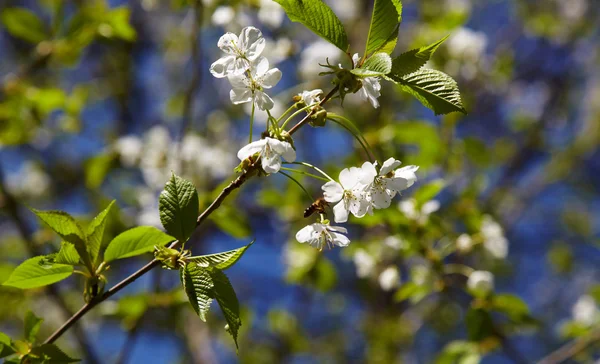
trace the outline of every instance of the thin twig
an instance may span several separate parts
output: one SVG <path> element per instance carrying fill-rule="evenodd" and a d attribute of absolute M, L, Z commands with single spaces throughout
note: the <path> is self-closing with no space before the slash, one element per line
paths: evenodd
<path fill-rule="evenodd" d="M 304 125 L 309 121 L 311 116 L 314 114 L 314 110 L 317 109 L 316 107 L 311 110 L 311 112 L 306 115 L 300 122 L 295 125 L 289 130 L 289 134 L 292 135 L 300 128 Z M 338 90 L 340 86 L 335 86 L 316 106 L 320 106 L 324 104 L 332 98 Z"/>
<path fill-rule="evenodd" d="M 557 364 L 562 363 L 582 352 L 591 345 L 600 341 L 600 328 L 593 330 L 587 335 L 578 338 L 566 344 L 537 362 L 537 364 Z"/>
<path fill-rule="evenodd" d="M 22 240 L 31 256 L 36 256 L 43 255 L 43 252 L 37 247 L 32 238 L 32 234 L 24 219 L 21 217 L 15 197 L 11 195 L 4 184 L 5 177 L 0 166 L 0 194 L 3 199 L 3 206 L 6 210 L 16 226 Z M 92 364 L 101 363 L 94 352 L 85 332 L 79 324 L 74 326 L 75 333 L 75 337 L 85 356 L 88 362 Z M 63 298 L 57 286 L 51 285 L 44 288 L 45 293 L 48 294 L 61 310 L 66 317 L 73 316 L 73 313 Z"/>

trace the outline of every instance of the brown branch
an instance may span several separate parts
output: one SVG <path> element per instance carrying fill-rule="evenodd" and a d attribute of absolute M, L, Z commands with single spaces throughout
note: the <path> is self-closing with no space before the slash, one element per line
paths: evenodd
<path fill-rule="evenodd" d="M 566 344 L 537 362 L 537 364 L 557 364 L 562 363 L 582 352 L 591 345 L 600 341 L 600 328 L 593 330 L 587 335 L 576 339 Z"/>

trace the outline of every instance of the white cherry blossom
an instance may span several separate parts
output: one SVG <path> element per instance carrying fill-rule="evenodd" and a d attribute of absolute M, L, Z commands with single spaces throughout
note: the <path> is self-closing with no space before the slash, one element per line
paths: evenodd
<path fill-rule="evenodd" d="M 381 87 L 378 77 L 367 77 L 362 79 L 362 86 L 358 93 L 362 100 L 368 100 L 375 109 L 379 107 L 378 97 L 382 94 L 380 93 Z M 360 58 L 356 52 L 352 58 L 355 66 L 357 65 Z"/>
<path fill-rule="evenodd" d="M 296 157 L 296 153 L 290 143 L 267 137 L 263 139 L 250 143 L 239 150 L 237 155 L 240 160 L 244 160 L 258 152 L 261 159 L 261 163 L 263 170 L 267 173 L 276 173 L 280 170 L 282 162 L 281 158 L 283 157 L 286 161 L 291 162 L 295 161 Z"/>
<path fill-rule="evenodd" d="M 251 67 L 251 63 L 258 59 L 265 47 L 266 42 L 262 35 L 261 31 L 254 27 L 250 26 L 242 29 L 239 37 L 232 33 L 226 33 L 218 40 L 218 47 L 227 54 L 213 63 L 210 68 L 210 72 L 214 77 L 221 78 L 232 75 L 239 75 L 243 74 Z"/>
<path fill-rule="evenodd" d="M 335 245 L 342 247 L 349 245 L 350 241 L 348 237 L 342 234 L 347 234 L 347 229 L 337 226 L 331 226 L 327 224 L 319 223 L 313 223 L 313 224 L 306 226 L 297 232 L 296 239 L 301 243 L 307 243 L 321 250 L 325 246 L 331 247 Z"/>
<path fill-rule="evenodd" d="M 310 106 L 319 103 L 321 99 L 320 98 L 324 92 L 320 89 L 316 89 L 311 91 L 306 91 L 306 90 L 301 93 L 297 94 L 302 102 L 308 106 Z"/>
<path fill-rule="evenodd" d="M 269 69 L 269 63 L 266 58 L 262 57 L 257 60 L 257 63 L 252 65 L 249 78 L 247 74 L 233 75 L 228 76 L 228 79 L 231 84 L 232 88 L 230 92 L 230 98 L 233 104 L 240 104 L 249 102 L 253 102 L 262 110 L 269 110 L 273 108 L 274 104 L 273 100 L 262 90 L 269 89 L 278 83 L 282 76 L 281 72 L 278 68 Z"/>
<path fill-rule="evenodd" d="M 494 290 L 494 276 L 491 272 L 487 271 L 473 271 L 469 276 L 467 283 L 467 286 L 472 293 L 479 295 L 485 295 Z"/>
<path fill-rule="evenodd" d="M 415 172 L 420 167 L 412 165 L 397 169 L 396 168 L 402 163 L 394 158 L 390 158 L 382 164 L 378 174 L 376 170 L 376 163 L 365 162 L 363 166 L 363 170 L 365 174 L 364 179 L 372 181 L 367 190 L 367 197 L 376 209 L 380 209 L 389 207 L 393 198 L 400 192 L 412 186 L 417 179 Z"/>
<path fill-rule="evenodd" d="M 378 280 L 380 287 L 385 291 L 389 291 L 393 289 L 399 285 L 400 281 L 400 275 L 398 269 L 394 266 L 389 266 L 379 274 Z"/>
<path fill-rule="evenodd" d="M 333 207 L 335 222 L 340 223 L 347 222 L 349 212 L 359 218 L 363 217 L 366 213 L 370 211 L 371 204 L 366 197 L 365 189 L 371 181 L 365 180 L 366 173 L 362 168 L 352 167 L 341 171 L 339 177 L 340 183 L 333 181 L 328 182 L 321 187 L 324 192 L 324 198 L 327 202 L 334 203 L 340 201 Z"/>

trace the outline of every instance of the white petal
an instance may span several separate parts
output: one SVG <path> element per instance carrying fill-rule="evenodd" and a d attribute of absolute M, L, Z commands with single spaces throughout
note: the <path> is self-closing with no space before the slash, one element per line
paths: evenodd
<path fill-rule="evenodd" d="M 370 202 L 365 199 L 361 199 L 357 198 L 358 199 L 351 199 L 349 203 L 348 209 L 355 217 L 360 218 L 364 217 L 369 210 L 370 204 L 371 206 Z M 338 222 L 337 219 L 336 222 Z"/>
<path fill-rule="evenodd" d="M 230 91 L 230 100 L 231 100 L 233 104 L 239 104 L 248 102 L 252 101 L 252 93 L 249 89 L 245 88 L 235 88 Z"/>
<path fill-rule="evenodd" d="M 263 88 L 269 89 L 276 85 L 280 80 L 282 78 L 282 74 L 280 70 L 276 68 L 268 70 L 260 79 L 259 82 Z"/>
<path fill-rule="evenodd" d="M 380 188 L 375 188 L 371 190 L 371 199 L 374 207 L 378 209 L 381 209 L 389 207 L 391 203 L 392 198 L 390 196 L 386 191 Z"/>
<path fill-rule="evenodd" d="M 269 110 L 273 108 L 274 106 L 274 102 L 271 98 L 270 96 L 263 92 L 258 90 L 255 90 L 254 95 L 254 100 L 259 109 L 264 110 Z"/>
<path fill-rule="evenodd" d="M 261 161 L 262 167 L 265 172 L 270 174 L 272 173 L 276 173 L 280 170 L 282 162 L 281 160 L 281 156 L 279 154 L 273 153 L 269 154 L 265 153 L 263 153 L 261 157 Z"/>
<path fill-rule="evenodd" d="M 395 196 L 395 192 L 399 192 L 404 190 L 408 188 L 408 182 L 406 179 L 402 178 L 397 178 L 393 177 L 395 178 L 385 178 L 384 180 L 386 183 L 386 187 L 389 191 L 393 191 Z"/>
<path fill-rule="evenodd" d="M 246 76 L 242 74 L 243 75 L 236 75 L 232 74 L 227 77 L 233 89 L 241 89 L 248 88 L 250 82 Z"/>
<path fill-rule="evenodd" d="M 401 162 L 392 157 L 391 157 L 383 163 L 379 173 L 382 176 L 384 176 L 401 165 Z"/>
<path fill-rule="evenodd" d="M 339 226 L 326 226 L 326 229 L 330 231 L 346 234 L 347 234 L 347 229 L 343 227 Z"/>
<path fill-rule="evenodd" d="M 343 223 L 347 221 L 348 217 L 348 211 L 345 206 L 345 201 L 341 200 L 338 204 L 335 205 L 333 209 L 334 213 L 334 221 L 337 223 Z"/>
<path fill-rule="evenodd" d="M 237 155 L 240 160 L 243 160 L 257 153 L 262 151 L 264 148 L 265 142 L 264 138 L 260 140 L 256 141 L 246 145 L 239 150 Z"/>
<path fill-rule="evenodd" d="M 236 54 L 236 49 L 238 46 L 238 37 L 234 34 L 229 32 L 220 37 L 220 38 L 218 42 L 218 47 L 227 54 L 234 55 Z"/>
<path fill-rule="evenodd" d="M 290 162 L 294 162 L 296 158 L 296 152 L 293 148 L 289 142 L 281 141 L 274 139 L 270 138 L 266 138 L 274 151 L 281 155 L 286 161 Z"/>
<path fill-rule="evenodd" d="M 315 223 L 310 225 L 306 226 L 297 232 L 296 237 L 297 241 L 301 242 L 299 243 L 304 243 L 314 239 L 314 235 L 316 234 L 314 227 Z"/>
<path fill-rule="evenodd" d="M 213 76 L 217 78 L 223 78 L 227 76 L 231 71 L 235 60 L 235 56 L 226 56 L 219 59 L 213 63 L 210 67 L 210 71 Z"/>
<path fill-rule="evenodd" d="M 231 73 L 235 75 L 243 75 L 251 66 L 248 60 L 241 58 L 237 57 L 239 58 L 236 58 L 234 64 L 233 62 Z"/>
<path fill-rule="evenodd" d="M 360 177 L 360 183 L 365 184 L 363 185 L 368 185 L 372 183 L 377 175 L 377 172 L 374 165 L 373 164 L 369 162 L 365 162 L 361 167 L 360 172 L 361 176 Z"/>
<path fill-rule="evenodd" d="M 407 180 L 407 186 L 406 188 L 410 187 L 417 181 L 417 177 L 415 173 L 418 169 L 419 167 L 414 165 L 410 165 L 396 170 L 394 174 L 394 177 L 398 178 L 402 178 L 406 180 Z"/>
<path fill-rule="evenodd" d="M 259 79 L 266 74 L 269 69 L 269 63 L 267 58 L 265 57 L 260 57 L 258 60 L 253 63 L 252 68 L 252 74 L 254 78 L 255 79 Z"/>
<path fill-rule="evenodd" d="M 264 39 L 260 30 L 254 27 L 249 26 L 242 29 L 240 36 L 239 45 L 240 49 L 244 52 L 247 58 L 252 61 L 256 59 L 261 54 L 265 47 L 266 43 L 265 39 Z"/>
<path fill-rule="evenodd" d="M 359 53 L 355 53 L 352 57 L 352 60 L 354 64 L 354 67 L 357 67 L 358 63 L 358 62 L 360 58 L 358 54 Z"/>
<path fill-rule="evenodd" d="M 324 191 L 324 199 L 328 202 L 336 202 L 341 200 L 344 194 L 344 190 L 342 186 L 338 183 L 334 181 L 329 181 L 322 186 L 322 190 Z"/>
<path fill-rule="evenodd" d="M 374 108 L 378 108 L 379 104 L 377 99 L 380 95 L 380 91 L 381 87 L 379 81 L 376 77 L 369 77 L 362 80 L 363 84 L 361 96 L 363 99 L 367 98 Z"/>
<path fill-rule="evenodd" d="M 344 235 L 336 233 L 337 232 L 331 232 L 332 242 L 332 243 L 341 247 L 343 247 L 348 246 L 350 242 L 349 238 Z"/>
<path fill-rule="evenodd" d="M 341 171 L 339 177 L 341 185 L 347 190 L 351 190 L 362 178 L 362 171 L 360 168 L 353 167 L 347 168 Z"/>
<path fill-rule="evenodd" d="M 440 208 L 440 204 L 439 201 L 435 200 L 432 200 L 427 202 L 422 206 L 421 211 L 423 214 L 428 215 L 436 211 Z"/>

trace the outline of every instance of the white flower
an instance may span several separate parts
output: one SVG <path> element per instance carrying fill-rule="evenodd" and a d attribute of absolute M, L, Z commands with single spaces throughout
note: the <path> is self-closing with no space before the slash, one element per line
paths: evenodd
<path fill-rule="evenodd" d="M 462 234 L 457 238 L 456 243 L 456 247 L 458 251 L 464 253 L 468 252 L 472 249 L 473 245 L 472 237 L 467 234 Z"/>
<path fill-rule="evenodd" d="M 351 167 L 341 171 L 339 177 L 340 183 L 333 181 L 328 182 L 321 187 L 324 192 L 324 198 L 327 202 L 334 203 L 340 201 L 333 208 L 335 218 L 335 222 L 339 223 L 346 222 L 348 217 L 349 212 L 359 218 L 363 217 L 370 210 L 371 204 L 366 198 L 365 189 L 371 181 L 365 180 L 365 176 L 369 175 L 361 168 Z"/>
<path fill-rule="evenodd" d="M 118 139 L 115 144 L 115 148 L 120 157 L 120 160 L 123 165 L 127 167 L 134 167 L 142 154 L 143 149 L 143 145 L 142 141 L 139 137 L 135 136 L 125 136 Z"/>
<path fill-rule="evenodd" d="M 296 239 L 301 243 L 307 243 L 319 249 L 323 249 L 326 245 L 330 247 L 334 245 L 344 247 L 348 245 L 351 241 L 343 234 L 347 234 L 347 230 L 346 228 L 319 223 L 314 223 L 304 227 L 296 235 Z"/>
<path fill-rule="evenodd" d="M 398 205 L 399 210 L 408 218 L 417 222 L 422 225 L 427 224 L 430 214 L 436 211 L 440 208 L 440 203 L 436 200 L 432 200 L 424 203 L 420 210 L 417 210 L 416 206 L 417 204 L 415 199 L 402 200 Z"/>
<path fill-rule="evenodd" d="M 369 276 L 375 268 L 375 262 L 374 258 L 363 249 L 359 249 L 354 253 L 353 260 L 357 270 L 356 270 L 358 278 L 363 278 Z"/>
<path fill-rule="evenodd" d="M 383 271 L 379 276 L 378 280 L 381 287 L 384 291 L 389 291 L 394 288 L 397 287 L 400 281 L 400 276 L 398 270 L 395 266 L 390 266 Z"/>
<path fill-rule="evenodd" d="M 37 198 L 42 197 L 47 192 L 51 185 L 51 180 L 44 170 L 34 162 L 26 161 L 17 172 L 7 174 L 6 179 L 6 189 L 17 197 L 24 198 Z"/>
<path fill-rule="evenodd" d="M 314 89 L 316 90 L 308 91 L 302 91 L 304 92 L 298 94 L 299 97 L 302 102 L 308 106 L 319 103 L 320 101 L 320 96 L 322 96 L 323 92 L 321 89 Z"/>
<path fill-rule="evenodd" d="M 375 109 L 379 107 L 378 97 L 382 94 L 380 94 L 381 87 L 378 77 L 367 77 L 362 79 L 362 88 L 358 92 L 358 93 L 362 100 L 368 100 Z M 352 58 L 355 65 L 356 66 L 359 60 L 359 56 L 356 52 Z"/>
<path fill-rule="evenodd" d="M 470 275 L 467 282 L 467 286 L 474 294 L 481 295 L 485 295 L 494 290 L 494 277 L 492 273 L 488 271 L 473 271 Z"/>
<path fill-rule="evenodd" d="M 574 320 L 585 325 L 593 325 L 598 318 L 599 311 L 594 298 L 588 295 L 584 295 L 580 297 L 572 308 L 572 315 Z"/>
<path fill-rule="evenodd" d="M 258 13 L 258 18 L 262 23 L 267 25 L 272 28 L 278 28 L 281 24 L 283 20 L 285 15 L 283 9 L 280 5 L 275 2 L 271 0 L 261 0 L 260 3 Z"/>
<path fill-rule="evenodd" d="M 232 21 L 235 16 L 235 12 L 233 8 L 229 6 L 218 6 L 214 11 L 211 20 L 214 25 L 220 26 L 224 26 L 228 24 Z M 212 65 L 211 67 L 211 74 L 212 72 Z M 217 77 L 219 76 L 214 76 Z"/>
<path fill-rule="evenodd" d="M 399 169 L 395 169 L 402 163 L 394 158 L 390 158 L 383 163 L 378 174 L 374 164 L 367 162 L 363 165 L 363 170 L 366 174 L 364 179 L 373 180 L 368 189 L 368 196 L 375 209 L 380 209 L 389 207 L 393 198 L 398 193 L 408 188 L 414 184 L 417 179 L 415 172 L 418 168 L 417 166 L 407 166 Z"/>
<path fill-rule="evenodd" d="M 508 253 L 508 241 L 504 235 L 502 227 L 489 215 L 484 215 L 481 226 L 481 233 L 484 239 L 483 244 L 484 248 L 494 257 L 498 259 L 503 259 L 507 257 Z"/>
<path fill-rule="evenodd" d="M 243 160 L 257 153 L 259 153 L 263 170 L 267 173 L 276 173 L 280 170 L 282 162 L 281 159 L 282 155 L 286 161 L 291 162 L 295 161 L 296 153 L 290 143 L 267 137 L 263 139 L 250 143 L 239 150 L 237 155 L 240 160 Z"/>
<path fill-rule="evenodd" d="M 218 47 L 227 54 L 213 63 L 210 68 L 210 72 L 214 77 L 223 78 L 229 75 L 240 75 L 246 72 L 250 67 L 252 62 L 258 59 L 265 47 L 266 42 L 262 35 L 261 31 L 254 27 L 249 26 L 242 29 L 239 37 L 232 33 L 226 33 L 218 40 Z"/>
<path fill-rule="evenodd" d="M 274 104 L 273 100 L 262 90 L 268 89 L 276 85 L 282 77 L 281 71 L 277 68 L 269 69 L 269 63 L 266 58 L 262 57 L 258 59 L 257 63 L 252 65 L 249 78 L 247 74 L 229 75 L 228 79 L 231 84 L 232 88 L 230 92 L 230 98 L 233 104 L 240 104 L 252 101 L 262 110 L 269 110 L 273 108 Z"/>

